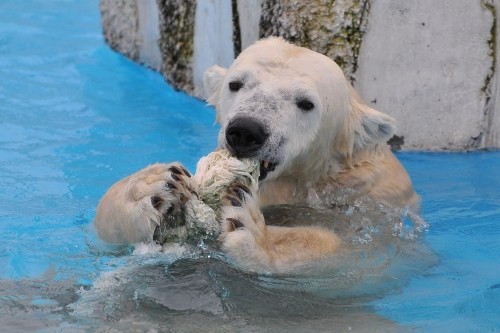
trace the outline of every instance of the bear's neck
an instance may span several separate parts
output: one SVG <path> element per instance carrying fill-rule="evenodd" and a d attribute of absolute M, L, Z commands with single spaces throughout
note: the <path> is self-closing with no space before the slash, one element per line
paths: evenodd
<path fill-rule="evenodd" d="M 321 205 L 326 200 L 330 201 L 332 197 L 336 197 L 339 191 L 343 191 L 347 188 L 354 190 L 355 196 L 366 194 L 369 188 L 380 179 L 384 172 L 384 166 L 382 162 L 387 156 L 393 154 L 386 145 L 356 152 L 350 158 L 340 155 L 331 156 L 319 163 L 310 164 L 305 166 L 295 165 L 291 168 L 297 172 L 282 175 L 275 179 L 264 182 L 260 185 L 259 194 L 261 207 L 280 204 L 296 204 Z"/>

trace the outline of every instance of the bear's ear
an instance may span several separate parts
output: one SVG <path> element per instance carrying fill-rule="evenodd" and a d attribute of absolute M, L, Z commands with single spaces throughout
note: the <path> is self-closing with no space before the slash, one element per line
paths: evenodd
<path fill-rule="evenodd" d="M 365 142 L 370 143 L 380 143 L 388 141 L 393 135 L 395 128 L 395 122 L 394 118 L 370 108 L 366 107 L 362 117 L 362 125 L 363 129 L 366 134 Z"/>
<path fill-rule="evenodd" d="M 215 107 L 217 104 L 219 99 L 219 95 L 222 83 L 226 74 L 227 70 L 228 69 L 215 65 L 207 69 L 204 73 L 204 86 L 207 96 L 207 102 Z"/>
<path fill-rule="evenodd" d="M 352 88 L 351 101 L 351 105 L 355 123 L 354 128 L 354 150 L 362 149 L 370 145 L 381 143 L 385 143 L 392 137 L 395 130 L 395 119 L 387 115 L 373 109 L 363 103 L 355 91 Z"/>

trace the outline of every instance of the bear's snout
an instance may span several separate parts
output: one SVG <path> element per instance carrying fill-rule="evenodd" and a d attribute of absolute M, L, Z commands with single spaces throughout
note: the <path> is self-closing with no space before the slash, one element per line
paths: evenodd
<path fill-rule="evenodd" d="M 231 121 L 228 125 L 226 131 L 226 140 L 229 150 L 233 152 L 238 158 L 251 157 L 262 147 L 269 136 L 265 129 L 263 124 L 252 118 L 246 117 L 240 117 Z"/>

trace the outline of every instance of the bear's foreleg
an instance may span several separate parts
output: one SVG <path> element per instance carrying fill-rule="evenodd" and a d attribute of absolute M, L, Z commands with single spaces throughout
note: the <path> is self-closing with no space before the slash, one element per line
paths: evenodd
<path fill-rule="evenodd" d="M 286 227 L 266 226 L 264 217 L 259 207 L 257 193 L 251 193 L 249 189 L 241 185 L 235 184 L 229 188 L 225 206 L 222 211 L 222 221 L 224 228 L 221 238 L 223 250 L 242 268 L 260 272 L 286 272 L 302 264 L 322 259 L 336 252 L 340 244 L 340 239 L 331 231 L 323 228 L 311 227 Z"/>
<path fill-rule="evenodd" d="M 162 164 L 158 163 L 149 166 L 114 184 L 101 199 L 96 212 L 95 224 L 100 238 L 108 242 L 118 244 L 128 244 L 152 240 L 155 229 L 166 219 L 177 220 L 176 215 L 181 214 L 181 207 L 195 192 L 190 173 L 179 163 Z"/>

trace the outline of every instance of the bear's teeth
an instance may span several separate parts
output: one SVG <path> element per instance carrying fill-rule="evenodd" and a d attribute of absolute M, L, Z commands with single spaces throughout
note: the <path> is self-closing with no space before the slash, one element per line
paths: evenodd
<path fill-rule="evenodd" d="M 262 160 L 262 165 L 266 170 L 268 167 L 270 162 L 265 160 L 263 162 Z"/>

